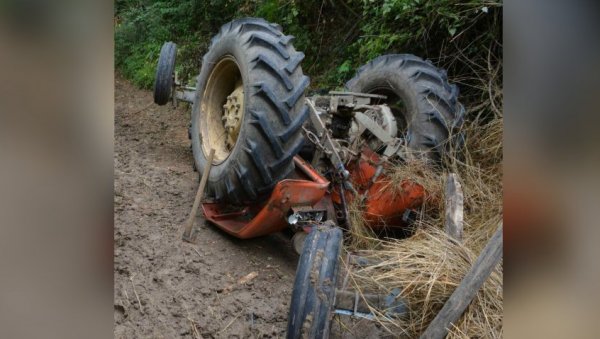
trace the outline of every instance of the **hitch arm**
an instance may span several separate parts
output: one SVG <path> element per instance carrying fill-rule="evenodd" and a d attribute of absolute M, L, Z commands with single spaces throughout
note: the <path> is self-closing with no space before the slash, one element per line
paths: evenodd
<path fill-rule="evenodd" d="M 337 150 L 339 146 L 332 140 L 328 130 L 323 122 L 320 118 L 316 108 L 311 100 L 307 98 L 306 102 L 310 109 L 309 111 L 309 115 L 311 122 L 317 133 L 318 138 L 323 141 L 323 147 L 328 151 L 327 154 L 334 167 L 335 171 L 341 175 L 343 182 L 345 188 L 353 192 L 355 195 L 358 194 L 356 190 L 348 180 L 349 176 L 349 172 L 345 168 L 344 164 Z"/>

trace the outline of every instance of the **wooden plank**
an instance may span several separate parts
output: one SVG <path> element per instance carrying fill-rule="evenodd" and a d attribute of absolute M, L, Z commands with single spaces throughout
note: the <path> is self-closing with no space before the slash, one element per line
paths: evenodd
<path fill-rule="evenodd" d="M 194 238 L 192 235 L 192 227 L 196 216 L 197 210 L 202 199 L 204 194 L 205 188 L 210 170 L 212 166 L 215 150 L 211 148 L 202 176 L 196 196 L 193 205 L 192 209 L 188 218 L 184 226 L 184 232 L 182 236 L 182 240 L 189 242 L 194 242 Z"/>
<path fill-rule="evenodd" d="M 445 229 L 447 234 L 451 237 L 460 242 L 462 242 L 463 232 L 463 228 L 464 210 L 463 206 L 464 202 L 464 197 L 461 185 L 458 179 L 458 175 L 454 173 L 449 174 L 446 182 L 445 195 Z"/>
<path fill-rule="evenodd" d="M 432 339 L 444 338 L 447 334 L 449 329 L 460 317 L 476 295 L 478 291 L 487 279 L 502 257 L 502 246 L 503 242 L 502 233 L 503 227 L 501 221 L 498 228 L 485 247 L 470 270 L 466 275 L 440 311 L 422 335 L 421 338 Z"/>

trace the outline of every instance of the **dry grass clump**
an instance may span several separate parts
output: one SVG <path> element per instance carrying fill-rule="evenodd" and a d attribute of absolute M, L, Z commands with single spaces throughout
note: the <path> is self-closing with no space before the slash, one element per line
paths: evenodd
<path fill-rule="evenodd" d="M 354 249 L 377 248 L 379 243 L 381 242 L 377 237 L 374 231 L 370 228 L 365 226 L 366 222 L 362 210 L 363 202 L 358 199 L 353 199 L 347 203 L 349 215 L 349 228 L 348 230 L 349 236 L 347 240 L 347 244 L 349 248 Z"/>
<path fill-rule="evenodd" d="M 458 174 L 460 178 L 464 195 L 465 220 L 464 231 L 465 245 L 477 253 L 484 247 L 487 241 L 494 232 L 498 223 L 502 218 L 503 203 L 502 168 L 502 142 L 503 120 L 501 116 L 484 123 L 477 120 L 471 121 L 465 126 L 466 145 L 463 155 L 463 159 L 450 159 L 447 170 Z M 424 220 L 433 225 L 443 225 L 432 220 Z"/>
<path fill-rule="evenodd" d="M 385 176 L 380 177 L 379 181 L 384 183 L 381 188 L 381 192 L 390 190 L 395 191 L 403 189 L 399 183 L 405 180 L 419 183 L 424 187 L 427 193 L 425 199 L 426 200 L 420 211 L 420 216 L 419 220 L 424 220 L 424 216 L 428 216 L 429 220 L 439 217 L 439 211 L 443 209 L 443 179 L 438 172 L 433 171 L 425 162 L 415 159 L 399 164 L 390 164 L 385 171 Z M 352 250 L 371 249 L 376 248 L 381 242 L 374 231 L 367 227 L 363 213 L 364 207 L 364 202 L 360 199 L 351 199 L 347 204 L 350 222 L 348 247 Z"/>
<path fill-rule="evenodd" d="M 386 173 L 392 184 L 404 179 L 414 180 L 424 186 L 428 194 L 415 225 L 415 235 L 405 239 L 377 239 L 370 230 L 365 230 L 360 218 L 360 206 L 353 206 L 349 210 L 352 223 L 352 239 L 349 250 L 359 251 L 360 255 L 379 263 L 362 269 L 352 271 L 351 276 L 356 287 L 363 291 L 391 291 L 394 287 L 402 290 L 400 296 L 407 304 L 409 311 L 407 317 L 400 319 L 387 317 L 381 310 L 373 310 L 382 326 L 394 334 L 404 333 L 408 337 L 418 337 L 430 323 L 470 268 L 502 219 L 502 116 L 484 122 L 477 118 L 468 122 L 463 131 L 466 137 L 466 144 L 460 158 L 448 159 L 444 171 L 431 171 L 425 164 L 416 162 L 396 166 Z M 502 272 L 500 264 L 449 334 L 449 338 L 481 337 L 494 338 L 502 337 L 502 290 Z M 448 238 L 444 231 L 444 202 L 443 195 L 446 177 L 449 172 L 458 173 L 464 194 L 464 238 L 460 243 Z"/>
<path fill-rule="evenodd" d="M 449 239 L 439 227 L 430 226 L 419 229 L 411 238 L 384 241 L 378 249 L 361 251 L 360 254 L 378 263 L 377 264 L 355 270 L 350 274 L 355 284 L 369 290 L 389 290 L 392 285 L 401 289 L 401 296 L 408 306 L 409 314 L 402 318 L 389 318 L 380 310 L 375 310 L 382 325 L 394 334 L 403 333 L 409 337 L 417 337 L 428 325 L 460 282 L 478 256 L 465 246 Z M 502 278 L 501 269 L 497 269 L 490 277 L 448 337 L 454 338 L 461 337 L 502 337 Z"/>
<path fill-rule="evenodd" d="M 386 175 L 390 178 L 390 182 L 394 184 L 394 187 L 399 187 L 398 183 L 404 180 L 415 182 L 424 187 L 426 194 L 424 203 L 419 212 L 419 216 L 418 220 L 428 220 L 430 221 L 437 220 L 441 217 L 440 213 L 443 209 L 444 200 L 443 197 L 445 178 L 440 172 L 433 170 L 429 164 L 416 157 L 402 163 L 396 164 L 390 168 Z"/>
<path fill-rule="evenodd" d="M 381 189 L 401 189 L 398 183 L 404 180 L 416 181 L 426 189 L 426 199 L 419 211 L 419 216 L 415 226 L 434 225 L 443 229 L 444 217 L 444 191 L 447 177 L 450 172 L 458 174 L 463 188 L 465 213 L 464 240 L 470 249 L 479 252 L 493 233 L 502 216 L 503 201 L 502 196 L 502 142 L 503 120 L 501 116 L 486 123 L 476 120 L 467 122 L 462 131 L 465 136 L 466 144 L 459 157 L 445 159 L 446 163 L 443 171 L 435 170 L 427 163 L 417 158 L 390 166 L 384 173 L 388 184 Z M 350 233 L 353 237 L 350 241 L 350 249 L 355 250 L 372 248 L 380 242 L 373 231 L 366 227 L 362 213 L 362 204 L 357 198 L 348 202 L 348 208 L 350 220 Z"/>
<path fill-rule="evenodd" d="M 469 66 L 470 71 L 452 80 L 462 86 L 463 94 L 461 100 L 467 109 L 466 120 L 460 132 L 464 137 L 464 146 L 449 145 L 454 156 L 446 157 L 442 171 L 434 170 L 427 164 L 418 160 L 409 160 L 391 167 L 384 173 L 389 179 L 389 189 L 398 188 L 397 183 L 407 179 L 417 182 L 425 188 L 427 196 L 414 225 L 415 234 L 405 239 L 377 239 L 371 230 L 364 230 L 364 222 L 360 214 L 361 206 L 355 204 L 349 208 L 352 239 L 348 244 L 347 250 L 356 252 L 377 264 L 351 271 L 350 276 L 356 288 L 362 291 L 390 291 L 397 287 L 402 291 L 398 298 L 403 298 L 410 312 L 402 319 L 388 317 L 380 310 L 372 309 L 381 325 L 395 335 L 404 334 L 408 337 L 418 337 L 426 328 L 463 278 L 502 220 L 503 208 L 502 164 L 503 160 L 502 67 L 501 43 L 493 40 L 486 55 L 481 55 L 475 60 L 467 60 L 463 53 L 448 58 L 447 63 L 458 62 Z M 450 339 L 472 337 L 493 338 L 502 337 L 503 298 L 502 269 L 500 265 L 487 281 L 449 334 Z M 449 173 L 457 173 L 464 195 L 464 225 L 462 242 L 457 242 L 448 238 L 444 231 L 444 191 L 446 179 Z"/>

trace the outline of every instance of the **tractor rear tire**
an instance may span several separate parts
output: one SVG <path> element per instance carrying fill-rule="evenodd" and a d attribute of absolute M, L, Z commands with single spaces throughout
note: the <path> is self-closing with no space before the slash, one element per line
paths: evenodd
<path fill-rule="evenodd" d="M 286 177 L 294 169 L 293 158 L 303 146 L 302 126 L 309 114 L 304 99 L 304 92 L 309 84 L 309 78 L 303 74 L 300 64 L 305 55 L 295 50 L 292 44 L 293 36 L 283 35 L 280 26 L 257 18 L 245 18 L 232 21 L 222 26 L 219 33 L 214 37 L 208 51 L 204 57 L 197 85 L 195 102 L 192 111 L 191 137 L 195 163 L 198 169 L 205 168 L 210 148 L 217 149 L 208 180 L 207 197 L 215 201 L 236 204 L 246 204 L 270 193 L 275 184 Z M 223 146 L 222 136 L 227 130 L 221 123 L 217 112 L 227 102 L 227 93 L 239 93 L 239 83 L 243 84 L 243 104 L 238 134 L 233 145 Z"/>
<path fill-rule="evenodd" d="M 391 106 L 398 124 L 398 137 L 404 137 L 409 150 L 416 152 L 437 163 L 452 150 L 456 150 L 460 144 L 462 137 L 460 131 L 464 118 L 465 109 L 458 101 L 459 90 L 457 86 L 448 82 L 446 71 L 436 68 L 431 62 L 409 54 L 394 54 L 381 56 L 360 67 L 354 77 L 346 83 L 346 88 L 350 91 L 355 92 L 381 94 L 389 96 L 385 103 Z M 393 105 L 399 102 L 403 106 L 399 108 Z"/>
<path fill-rule="evenodd" d="M 287 339 L 308 338 L 328 338 L 335 300 L 336 284 L 339 266 L 339 259 L 342 241 L 342 230 L 337 227 L 330 227 L 322 229 L 315 226 L 306 238 L 297 268 L 288 318 Z"/>
<path fill-rule="evenodd" d="M 154 92 L 154 102 L 159 105 L 164 105 L 168 103 L 172 95 L 174 70 L 176 58 L 176 44 L 172 42 L 167 42 L 163 44 L 160 53 L 155 77 Z"/>

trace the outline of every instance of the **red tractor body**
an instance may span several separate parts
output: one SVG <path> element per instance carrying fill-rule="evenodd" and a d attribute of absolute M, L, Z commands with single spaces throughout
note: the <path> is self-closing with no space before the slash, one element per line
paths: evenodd
<path fill-rule="evenodd" d="M 288 218 L 294 211 L 299 210 L 323 211 L 331 215 L 327 219 L 336 219 L 334 203 L 342 204 L 339 189 L 332 189 L 328 180 L 323 177 L 303 159 L 297 156 L 294 160 L 295 164 L 295 171 L 287 178 L 278 183 L 267 200 L 232 210 L 229 204 L 204 202 L 202 206 L 206 219 L 216 225 L 224 231 L 238 238 L 247 239 L 281 231 L 290 225 Z M 378 162 L 378 154 L 365 150 L 359 161 L 349 168 L 351 181 L 358 192 L 366 197 L 364 203 L 364 217 L 368 226 L 375 228 L 380 228 L 389 225 L 403 226 L 402 217 L 406 210 L 418 207 L 423 201 L 425 191 L 421 185 L 408 181 L 402 181 L 397 190 L 388 178 L 380 174 L 373 183 L 373 178 L 376 174 L 376 168 L 373 164 Z M 348 201 L 355 198 L 351 193 L 346 191 L 345 196 Z"/>

